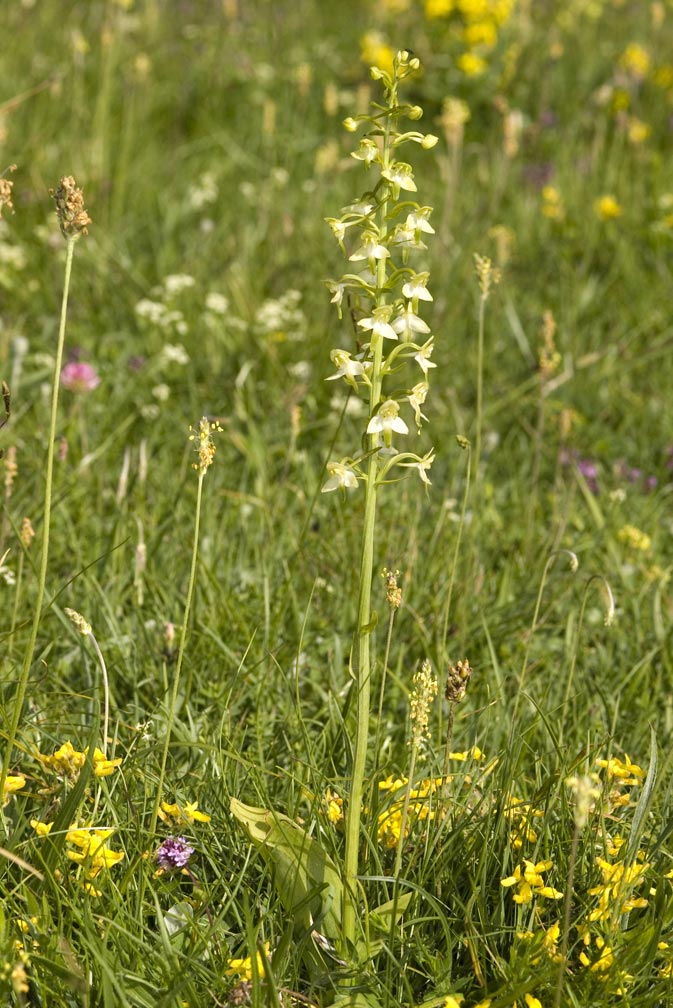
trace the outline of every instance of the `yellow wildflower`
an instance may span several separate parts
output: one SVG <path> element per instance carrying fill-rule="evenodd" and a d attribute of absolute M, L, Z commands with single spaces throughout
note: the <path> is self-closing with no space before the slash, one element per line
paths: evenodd
<path fill-rule="evenodd" d="M 95 748 L 93 755 L 94 774 L 98 777 L 108 776 L 123 762 L 121 757 L 112 760 L 108 760 L 100 749 Z"/>
<path fill-rule="evenodd" d="M 106 843 L 107 839 L 114 833 L 114 829 L 104 828 L 83 828 L 73 825 L 66 835 L 67 842 L 73 846 L 76 850 L 67 850 L 66 855 L 69 859 L 82 866 L 84 873 L 84 886 L 89 895 L 98 896 L 102 893 L 91 883 L 103 870 L 108 870 L 124 858 L 123 852 L 113 851 Z"/>
<path fill-rule="evenodd" d="M 344 817 L 343 808 L 343 799 L 335 792 L 327 787 L 323 800 L 323 804 L 326 809 L 327 818 L 333 825 L 337 825 L 342 822 Z"/>
<path fill-rule="evenodd" d="M 487 63 L 482 57 L 472 52 L 467 52 L 458 57 L 456 63 L 457 67 L 468 77 L 474 77 L 482 75 L 487 70 Z"/>
<path fill-rule="evenodd" d="M 620 58 L 620 66 L 631 76 L 639 80 L 643 79 L 648 73 L 651 63 L 651 59 L 648 51 L 641 45 L 637 43 L 630 43 Z"/>
<path fill-rule="evenodd" d="M 49 834 L 54 824 L 53 822 L 47 823 L 34 819 L 30 819 L 30 826 L 34 829 L 38 836 L 45 836 Z"/>
<path fill-rule="evenodd" d="M 514 902 L 521 904 L 526 904 L 531 902 L 534 895 L 552 899 L 560 899 L 564 895 L 553 887 L 545 885 L 542 873 L 553 867 L 553 861 L 547 860 L 536 864 L 524 859 L 523 865 L 517 865 L 512 876 L 501 880 L 501 886 L 506 887 L 516 886 L 517 890 L 513 895 Z"/>
<path fill-rule="evenodd" d="M 13 794 L 25 787 L 26 783 L 25 777 L 21 775 L 8 775 L 4 783 L 3 794 L 3 807 L 5 807 L 9 802 Z"/>
<path fill-rule="evenodd" d="M 69 739 L 51 756 L 37 752 L 37 758 L 45 769 L 57 774 L 71 779 L 77 777 L 85 764 L 88 754 L 88 748 L 83 751 L 76 751 Z M 99 748 L 95 748 L 92 759 L 93 763 L 94 774 L 99 777 L 110 775 L 122 762 L 121 757 L 113 760 L 107 760 L 104 754 Z"/>
<path fill-rule="evenodd" d="M 448 995 L 444 1003 L 443 1008 L 460 1008 L 460 1006 L 464 1000 L 464 996 L 461 994 L 457 994 L 455 995 Z"/>
<path fill-rule="evenodd" d="M 634 526 L 626 524 L 622 527 L 617 534 L 618 540 L 633 549 L 645 552 L 649 551 L 651 547 L 651 537 Z"/>
<path fill-rule="evenodd" d="M 468 47 L 484 46 L 487 49 L 492 49 L 495 45 L 497 41 L 497 28 L 493 21 L 488 20 L 474 22 L 466 26 L 463 35 L 464 41 Z"/>
<path fill-rule="evenodd" d="M 628 120 L 627 129 L 627 136 L 630 143 L 637 146 L 645 142 L 649 137 L 651 133 L 651 127 L 644 121 L 634 116 Z"/>
<path fill-rule="evenodd" d="M 560 220 L 564 218 L 564 212 L 563 201 L 559 191 L 555 186 L 547 185 L 542 188 L 541 194 L 542 198 L 542 214 L 549 219 Z"/>
<path fill-rule="evenodd" d="M 198 802 L 191 803 L 187 803 L 183 805 L 162 802 L 161 807 L 158 814 L 162 821 L 167 822 L 172 819 L 176 824 L 187 824 L 191 825 L 195 822 L 200 822 L 207 823 L 211 821 L 210 816 L 198 810 Z"/>
<path fill-rule="evenodd" d="M 392 73 L 393 67 L 393 60 L 395 53 L 393 49 L 385 40 L 381 33 L 374 31 L 368 31 L 361 37 L 360 42 L 361 58 L 363 62 L 369 66 L 375 65 L 382 70 L 388 73 Z"/>
<path fill-rule="evenodd" d="M 621 216 L 623 212 L 622 207 L 613 195 L 609 194 L 605 194 L 594 201 L 594 211 L 599 218 L 603 220 L 608 220 L 615 219 Z"/>
<path fill-rule="evenodd" d="M 243 958 L 230 959 L 226 968 L 225 973 L 231 976 L 237 976 L 244 981 L 251 981 L 253 978 L 252 958 L 250 956 Z M 258 950 L 256 953 L 256 960 L 257 974 L 264 977 L 264 959 Z M 265 957 L 268 959 L 270 955 L 270 946 L 268 942 L 264 944 Z"/>
<path fill-rule="evenodd" d="M 451 752 L 448 758 L 451 760 L 461 761 L 466 761 L 469 759 L 482 760 L 486 757 L 484 753 L 478 746 L 473 746 L 468 750 L 460 752 Z"/>
<path fill-rule="evenodd" d="M 628 894 L 630 890 L 644 881 L 646 872 L 650 867 L 650 863 L 637 862 L 629 866 L 622 862 L 612 863 L 601 857 L 596 857 L 596 864 L 600 869 L 602 877 L 602 884 L 589 889 L 588 893 L 593 896 L 598 896 L 598 904 L 588 915 L 589 921 L 610 920 L 616 909 L 620 915 L 631 910 L 647 906 L 647 900 L 642 897 L 633 897 Z"/>
<path fill-rule="evenodd" d="M 624 754 L 624 761 L 614 757 L 608 760 L 600 759 L 596 760 L 596 765 L 607 771 L 606 778 L 617 778 L 623 786 L 633 787 L 640 783 L 646 776 L 645 771 L 630 760 L 628 754 Z"/>
<path fill-rule="evenodd" d="M 529 993 L 525 993 L 524 998 L 527 1008 L 542 1008 L 542 1005 L 539 999 Z"/>
<path fill-rule="evenodd" d="M 432 20 L 448 16 L 455 8 L 455 0 L 425 0 L 424 10 L 426 18 Z"/>

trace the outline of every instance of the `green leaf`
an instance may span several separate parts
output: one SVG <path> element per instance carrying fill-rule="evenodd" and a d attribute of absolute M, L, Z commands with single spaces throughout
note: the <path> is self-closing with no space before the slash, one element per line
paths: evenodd
<path fill-rule="evenodd" d="M 333 1002 L 333 1008 L 381 1008 L 381 1002 L 379 998 L 369 993 L 356 992 L 340 996 Z"/>
<path fill-rule="evenodd" d="M 647 817 L 653 798 L 657 775 L 658 763 L 657 741 L 654 729 L 650 726 L 650 759 L 647 776 L 643 784 L 642 791 L 633 815 L 625 859 L 625 864 L 630 864 L 635 860 L 645 826 Z"/>
<path fill-rule="evenodd" d="M 370 911 L 369 918 L 369 922 L 372 927 L 384 932 L 389 932 L 391 927 L 392 919 L 394 913 L 394 923 L 398 925 L 402 916 L 407 909 L 411 900 L 413 893 L 409 892 L 398 896 L 397 900 L 391 900 Z"/>
<path fill-rule="evenodd" d="M 253 844 L 259 848 L 265 858 L 273 867 L 274 885 L 286 910 L 294 919 L 295 925 L 309 931 L 316 929 L 333 942 L 339 942 L 342 936 L 341 915 L 343 888 L 340 874 L 334 863 L 321 847 L 318 842 L 287 816 L 279 812 L 248 806 L 232 797 L 230 807 L 232 815 L 244 828 Z"/>

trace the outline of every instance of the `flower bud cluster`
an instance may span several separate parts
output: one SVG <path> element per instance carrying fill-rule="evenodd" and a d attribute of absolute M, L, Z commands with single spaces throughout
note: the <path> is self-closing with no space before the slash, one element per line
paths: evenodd
<path fill-rule="evenodd" d="M 429 273 L 421 268 L 421 258 L 427 247 L 424 240 L 435 232 L 429 220 L 433 208 L 419 204 L 413 197 L 417 190 L 411 165 L 400 158 L 403 146 L 415 142 L 423 149 L 431 149 L 438 138 L 414 130 L 403 131 L 402 119 L 418 120 L 423 111 L 417 106 L 399 104 L 398 85 L 420 68 L 418 58 L 403 50 L 395 57 L 392 74 L 374 66 L 370 75 L 384 85 L 385 103 L 373 103 L 371 113 L 347 119 L 343 125 L 352 133 L 363 125 L 368 128 L 352 156 L 363 163 L 372 178 L 364 196 L 342 209 L 340 217 L 326 219 L 352 269 L 336 281 L 327 281 L 340 318 L 345 303 L 357 327 L 354 349 L 336 348 L 330 355 L 336 370 L 327 380 L 342 380 L 368 404 L 369 411 L 363 440 L 364 450 L 356 457 L 327 463 L 328 478 L 322 492 L 357 488 L 359 480 L 383 482 L 394 466 L 414 468 L 423 482 L 429 484 L 428 471 L 435 456 L 432 450 L 422 456 L 396 447 L 394 442 L 410 435 L 406 414 L 413 418 L 418 434 L 426 417 L 422 410 L 428 394 L 433 348 L 432 330 L 421 314 L 424 306 L 433 299 L 428 287 Z M 376 463 L 365 471 L 362 464 L 374 458 Z"/>

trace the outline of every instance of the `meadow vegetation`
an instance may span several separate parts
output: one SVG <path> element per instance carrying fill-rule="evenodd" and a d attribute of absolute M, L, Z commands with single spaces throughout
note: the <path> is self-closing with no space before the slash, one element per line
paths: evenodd
<path fill-rule="evenodd" d="M 0 363 L 2 430 L 0 761 L 0 996 L 7 1005 L 59 1008 L 339 1005 L 354 1008 L 662 1008 L 673 1003 L 672 633 L 673 347 L 673 2 L 629 0 L 380 0 L 358 3 L 137 0 L 5 4 L 0 62 Z"/>

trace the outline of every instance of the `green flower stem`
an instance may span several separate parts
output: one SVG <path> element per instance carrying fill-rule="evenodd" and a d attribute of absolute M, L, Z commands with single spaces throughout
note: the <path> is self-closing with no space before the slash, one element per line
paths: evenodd
<path fill-rule="evenodd" d="M 355 945 L 355 928 L 357 909 L 357 882 L 359 855 L 359 838 L 369 733 L 371 678 L 371 597 L 377 496 L 378 457 L 375 450 L 369 460 L 366 488 L 358 612 L 358 623 L 355 642 L 356 658 L 354 672 L 357 695 L 357 717 L 349 804 L 346 819 L 345 870 L 345 897 L 342 921 L 344 938 L 348 949 Z M 370 402 L 373 408 L 380 397 L 382 348 L 380 339 L 375 351 Z M 371 448 L 376 449 L 378 435 L 370 435 Z"/>
<path fill-rule="evenodd" d="M 472 452 L 470 442 L 465 442 L 463 446 L 467 454 L 465 482 L 457 533 L 455 537 L 453 555 L 450 570 L 442 623 L 442 636 L 441 640 L 443 660 L 447 661 L 447 642 L 449 631 L 449 622 L 451 614 L 452 599 L 460 550 L 464 528 L 471 485 L 472 465 Z"/>
<path fill-rule="evenodd" d="M 408 773 L 408 779 L 405 791 L 400 824 L 400 834 L 398 839 L 393 876 L 395 880 L 395 893 L 394 898 L 396 903 L 399 889 L 399 881 L 402 865 L 403 850 L 405 845 L 411 795 L 415 773 L 416 760 L 418 750 L 416 745 L 412 745 Z"/>
<path fill-rule="evenodd" d="M 45 591 L 48 562 L 52 501 L 53 475 L 60 381 L 67 315 L 67 308 L 74 249 L 76 235 L 67 239 L 63 291 L 52 386 L 50 422 L 47 444 L 47 450 L 43 518 L 42 548 L 38 576 L 38 581 L 31 630 L 13 703 L 11 718 L 7 734 L 3 763 L 0 769 L 0 795 L 4 794 L 4 787 L 9 770 L 22 712 L 35 650 Z"/>
<path fill-rule="evenodd" d="M 196 577 L 196 572 L 198 553 L 203 481 L 205 476 L 205 471 L 199 471 L 198 478 L 196 508 L 190 572 L 183 620 L 172 688 L 169 701 L 169 707 L 155 800 L 149 827 L 149 835 L 153 836 L 155 832 L 159 808 L 161 801 L 173 724 L 178 695 L 187 634 Z"/>
<path fill-rule="evenodd" d="M 355 647 L 357 657 L 354 669 L 357 709 L 350 794 L 345 824 L 344 887 L 344 904 L 342 918 L 343 936 L 347 955 L 355 945 L 358 901 L 357 892 L 360 828 L 368 745 L 371 702 L 371 599 L 379 469 L 378 434 L 371 434 L 369 438 L 370 455 L 368 464 L 360 573 L 358 616 Z M 369 393 L 370 416 L 374 413 L 381 397 L 383 374 L 383 340 L 379 337 L 373 345 L 374 355 Z M 390 119 L 386 118 L 383 149 L 384 169 L 388 166 L 390 158 Z M 377 292 L 382 291 L 386 280 L 386 266 L 384 258 L 377 261 Z M 382 201 L 378 214 L 381 227 L 385 224 L 388 205 L 388 199 Z M 377 293 L 375 307 L 385 304 L 385 295 Z M 395 100 L 393 90 L 389 101 Z"/>

